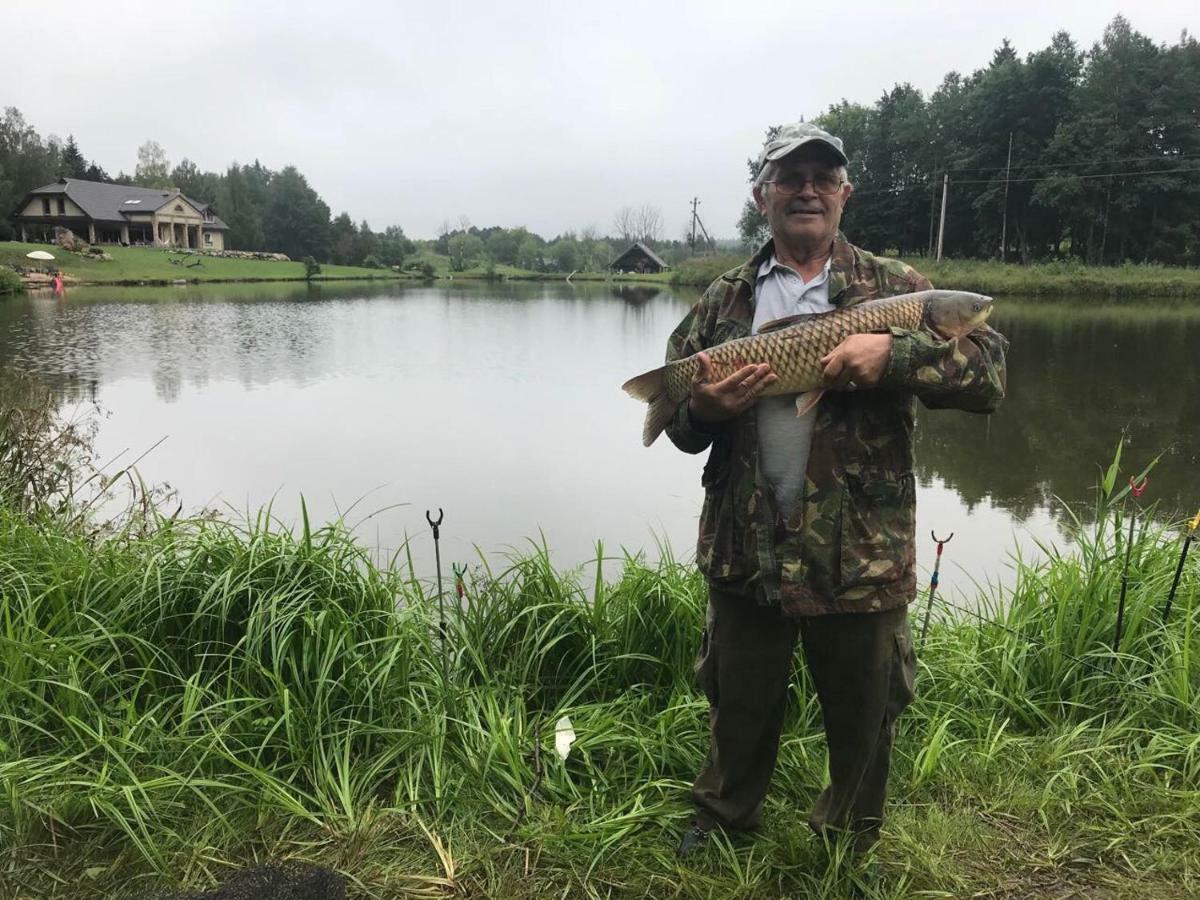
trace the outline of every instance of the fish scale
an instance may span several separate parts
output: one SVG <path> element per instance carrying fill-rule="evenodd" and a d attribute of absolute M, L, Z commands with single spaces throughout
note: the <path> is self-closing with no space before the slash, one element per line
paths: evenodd
<path fill-rule="evenodd" d="M 720 381 L 746 365 L 767 363 L 779 380 L 762 391 L 763 396 L 811 391 L 820 385 L 822 373 L 820 360 L 850 334 L 888 331 L 889 326 L 915 330 L 921 321 L 923 300 L 914 294 L 899 297 L 870 301 L 843 310 L 802 317 L 796 323 L 718 345 L 706 351 L 712 364 L 712 381 Z M 698 354 L 667 365 L 665 375 L 667 396 L 677 403 L 689 394 L 691 383 L 699 367 Z"/>

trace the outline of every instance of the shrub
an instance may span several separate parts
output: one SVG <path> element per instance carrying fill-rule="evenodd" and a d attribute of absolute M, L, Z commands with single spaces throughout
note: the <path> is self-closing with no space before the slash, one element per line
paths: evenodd
<path fill-rule="evenodd" d="M 681 262 L 670 275 L 670 283 L 706 287 L 720 275 L 745 261 L 745 257 L 730 255 L 695 257 Z"/>
<path fill-rule="evenodd" d="M 374 268 L 376 269 L 384 267 L 378 257 L 372 254 L 367 256 L 362 262 L 362 266 L 368 268 Z"/>
<path fill-rule="evenodd" d="M 0 266 L 0 295 L 19 293 L 23 291 L 24 287 L 23 283 L 18 275 L 11 269 L 6 267 Z"/>
<path fill-rule="evenodd" d="M 312 256 L 305 256 L 302 261 L 305 268 L 305 276 L 306 280 L 310 280 L 321 273 L 321 267 Z"/>

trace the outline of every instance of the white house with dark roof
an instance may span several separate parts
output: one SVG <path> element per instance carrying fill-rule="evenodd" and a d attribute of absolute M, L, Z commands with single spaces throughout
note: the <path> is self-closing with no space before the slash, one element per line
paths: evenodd
<path fill-rule="evenodd" d="M 166 190 L 65 178 L 29 192 L 19 205 L 16 219 L 24 242 L 30 230 L 44 231 L 48 225 L 68 228 L 91 243 L 142 244 L 197 249 L 223 250 L 228 227 L 213 211 L 210 205 L 192 200 L 176 189 Z"/>

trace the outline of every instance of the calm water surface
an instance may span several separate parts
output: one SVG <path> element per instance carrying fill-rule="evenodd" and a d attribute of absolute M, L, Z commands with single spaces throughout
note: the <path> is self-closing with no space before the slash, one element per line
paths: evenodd
<path fill-rule="evenodd" d="M 473 560 L 476 546 L 498 565 L 505 550 L 544 537 L 560 566 L 584 564 L 602 539 L 607 552 L 644 550 L 653 557 L 664 539 L 680 556 L 691 556 L 700 498 L 701 457 L 684 456 L 663 439 L 647 450 L 639 442 L 644 407 L 618 390 L 625 378 L 659 363 L 667 336 L 697 294 L 640 287 L 472 284 L 461 286 L 215 286 L 204 288 L 76 289 L 63 300 L 30 296 L 0 303 L 0 362 L 31 369 L 59 389 L 68 405 L 100 403 L 99 456 L 123 464 L 164 439 L 138 466 L 146 479 L 175 486 L 188 508 L 219 506 L 245 512 L 270 502 L 283 521 L 296 521 L 301 493 L 317 520 L 345 514 L 365 543 L 386 553 L 410 539 L 419 575 L 432 575 L 432 546 L 423 511 L 444 507 L 443 562 Z M 1011 338 L 1009 398 L 994 417 L 922 411 L 917 434 L 919 562 L 924 569 L 934 562 L 929 530 L 957 535 L 946 551 L 942 583 L 953 593 L 971 593 L 970 580 L 1009 581 L 1014 547 L 1035 556 L 1037 541 L 1064 544 L 1056 498 L 1086 506 L 1097 472 L 1127 428 L 1129 458 L 1140 464 L 1167 447 L 1151 491 L 1172 512 L 1200 504 L 1196 464 L 1200 432 L 1200 308 L 1001 301 L 992 322 Z"/>

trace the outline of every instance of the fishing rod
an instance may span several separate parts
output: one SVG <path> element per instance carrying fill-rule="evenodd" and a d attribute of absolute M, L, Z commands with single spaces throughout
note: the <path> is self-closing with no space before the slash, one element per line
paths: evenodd
<path fill-rule="evenodd" d="M 1163 624 L 1167 623 L 1178 585 L 1180 581 L 1185 561 L 1196 531 L 1200 524 L 1200 509 L 1189 522 L 1183 546 L 1163 613 Z"/>
<path fill-rule="evenodd" d="M 1030 642 L 1045 650 L 1052 649 L 1045 641 L 1024 633 L 993 619 L 986 617 L 975 611 L 958 606 L 943 599 L 944 605 L 953 611 L 966 614 L 986 625 L 992 625 L 1024 641 Z M 944 540 L 939 540 L 931 530 L 931 538 L 938 543 L 938 550 L 933 573 L 931 579 L 929 597 L 921 636 L 923 646 L 930 617 L 934 593 L 938 585 L 940 562 L 944 544 L 953 539 L 954 533 Z M 1108 677 L 1112 675 L 1112 670 L 1060 649 L 1058 652 L 1068 659 Z M 1148 477 L 1137 490 L 1137 497 L 1143 492 L 1148 482 Z M 1192 522 L 1200 526 L 1200 511 Z"/>
<path fill-rule="evenodd" d="M 949 602 L 943 601 L 947 607 L 953 611 L 966 614 L 986 625 L 992 625 L 1024 641 L 1028 641 L 1045 650 L 1052 649 L 1046 642 L 1032 635 L 1025 634 L 1020 631 L 972 610 L 961 607 Z M 1112 675 L 1111 670 L 1081 657 L 1076 656 L 1062 649 L 1057 649 L 1058 653 L 1067 658 L 1098 673 L 1107 677 Z"/>
<path fill-rule="evenodd" d="M 1134 507 L 1129 518 L 1129 532 L 1121 579 L 1121 586 L 1113 644 L 1113 654 L 1118 653 L 1122 633 L 1128 582 L 1128 573 L 1133 543 L 1135 522 L 1139 506 L 1137 502 L 1148 486 L 1150 477 L 1144 476 L 1140 484 L 1136 482 L 1134 476 L 1129 476 L 1129 490 L 1134 498 Z"/>

